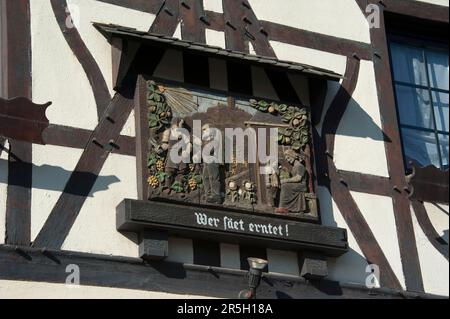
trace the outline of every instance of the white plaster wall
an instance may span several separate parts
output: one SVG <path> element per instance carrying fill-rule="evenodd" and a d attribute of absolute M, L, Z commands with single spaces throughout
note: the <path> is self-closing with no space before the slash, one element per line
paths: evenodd
<path fill-rule="evenodd" d="M 175 38 L 182 39 L 181 27 L 181 23 L 179 23 L 176 28 L 174 34 L 172 36 Z"/>
<path fill-rule="evenodd" d="M 206 44 L 211 45 L 209 46 L 214 46 L 222 48 L 226 48 L 225 35 L 225 33 L 223 32 L 213 30 L 209 29 L 206 29 L 206 34 L 205 32 L 206 38 Z"/>
<path fill-rule="evenodd" d="M 122 135 L 134 137 L 136 136 L 135 125 L 135 113 L 134 109 L 133 109 L 130 114 L 130 115 L 123 128 L 120 134 Z"/>
<path fill-rule="evenodd" d="M 385 149 L 381 127 L 381 120 L 378 101 L 373 63 L 365 61 L 361 61 L 360 71 L 357 85 L 354 93 L 337 131 L 336 136 L 334 160 L 338 169 L 358 172 L 367 174 L 383 176 L 388 176 L 388 170 Z"/>
<path fill-rule="evenodd" d="M 434 228 L 441 237 L 449 244 L 449 207 L 448 205 L 429 203 L 424 203 L 427 213 Z"/>
<path fill-rule="evenodd" d="M 83 69 L 67 44 L 60 30 L 55 18 L 49 1 L 30 1 L 31 19 L 32 57 L 32 88 L 33 102 L 38 103 L 53 102 L 46 113 L 50 123 L 89 129 L 93 129 L 98 121 L 93 93 Z"/>
<path fill-rule="evenodd" d="M 78 10 L 79 19 L 75 18 L 74 22 L 83 40 L 99 66 L 106 80 L 111 93 L 113 95 L 112 76 L 112 67 L 111 46 L 105 37 L 93 27 L 92 22 L 117 24 L 143 31 L 148 31 L 155 18 L 155 15 L 105 3 L 94 0 L 68 0 L 67 2 L 74 18 Z"/>
<path fill-rule="evenodd" d="M 269 21 L 301 29 L 362 42 L 370 43 L 370 37 L 368 24 L 355 0 L 322 0 L 318 1 L 304 0 L 285 0 L 281 1 L 265 0 L 249 0 L 250 3 L 258 19 Z"/>
<path fill-rule="evenodd" d="M 203 296 L 186 295 L 147 291 L 126 289 L 86 286 L 67 286 L 64 284 L 59 284 L 21 281 L 12 281 L 0 280 L 0 299 L 212 299 L 211 297 Z"/>
<path fill-rule="evenodd" d="M 393 270 L 393 271 L 403 288 L 406 289 L 406 287 L 400 254 L 400 249 L 398 244 L 398 240 L 395 220 L 392 199 L 389 197 L 379 196 L 368 194 L 354 192 L 350 192 L 376 239 Z"/>
<path fill-rule="evenodd" d="M 33 100 L 37 103 L 52 101 L 53 105 L 47 110 L 47 116 L 52 124 L 58 124 L 89 129 L 95 128 L 97 121 L 96 106 L 92 90 L 85 72 L 67 44 L 56 21 L 49 1 L 31 1 L 31 23 L 32 45 Z M 82 38 L 99 66 L 112 95 L 112 71 L 111 48 L 106 39 L 92 26 L 92 22 L 114 23 L 136 28 L 140 30 L 147 30 L 154 19 L 154 15 L 107 4 L 92 0 L 69 0 L 68 5 L 72 12 L 75 24 Z"/>
<path fill-rule="evenodd" d="M 449 4 L 449 0 L 421 0 L 418 2 L 424 2 L 438 5 L 447 6 L 448 8 Z M 413 1 L 417 1 L 415 0 L 410 0 Z"/>
<path fill-rule="evenodd" d="M 6 204 L 7 192 L 8 170 L 8 155 L 6 151 L 2 151 L 0 158 L 0 244 L 5 244 L 5 234 L 6 230 L 5 226 L 6 218 Z M 7 141 L 4 146 L 9 150 L 9 143 Z"/>
<path fill-rule="evenodd" d="M 32 179 L 33 183 L 31 203 L 31 241 L 35 239 L 48 217 L 61 194 L 82 153 L 82 149 L 76 149 L 47 145 L 41 145 L 33 144 L 33 162 Z"/>
<path fill-rule="evenodd" d="M 346 63 L 346 57 L 344 56 L 326 52 L 308 48 L 297 46 L 275 41 L 270 41 L 270 43 L 273 48 L 278 59 L 288 61 L 300 63 L 330 70 L 342 75 L 345 73 Z"/>
<path fill-rule="evenodd" d="M 449 262 L 433 247 L 419 225 L 415 214 L 412 214 L 413 223 L 419 257 L 420 264 L 425 292 L 438 295 L 447 296 L 449 295 Z"/>
<path fill-rule="evenodd" d="M 327 259 L 329 263 L 328 266 L 329 274 L 328 279 L 338 281 L 344 283 L 353 283 L 365 285 L 365 281 L 368 274 L 365 272 L 368 264 L 361 250 L 342 215 L 333 199 L 332 199 L 329 191 L 324 187 L 318 187 L 317 192 L 321 211 L 322 223 L 327 226 L 344 228 L 347 229 L 348 237 L 349 251 L 340 257 Z"/>
<path fill-rule="evenodd" d="M 115 154 L 110 154 L 103 167 L 93 189 L 87 198 L 73 226 L 62 247 L 63 250 L 76 251 L 101 254 L 122 256 L 137 257 L 138 253 L 136 234 L 122 234 L 116 231 L 116 208 L 121 201 L 126 198 L 133 199 L 137 199 L 136 162 L 135 157 L 126 156 Z"/>
<path fill-rule="evenodd" d="M 203 1 L 204 9 L 208 11 L 212 11 L 216 12 L 223 13 L 223 9 L 222 0 L 205 0 Z"/>

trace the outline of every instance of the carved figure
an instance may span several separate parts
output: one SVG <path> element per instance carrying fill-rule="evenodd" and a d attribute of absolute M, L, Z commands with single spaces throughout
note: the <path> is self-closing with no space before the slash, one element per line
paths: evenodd
<path fill-rule="evenodd" d="M 220 163 L 210 162 L 203 162 L 203 178 L 205 195 L 205 199 L 207 203 L 216 204 L 222 204 L 221 188 L 220 167 Z M 211 144 L 215 139 L 216 130 L 210 129 L 210 124 L 205 124 L 202 128 L 203 140 L 205 144 Z M 209 156 L 213 156 L 212 152 Z M 210 150 L 213 152 L 213 149 Z"/>
<path fill-rule="evenodd" d="M 246 181 L 243 183 L 243 187 L 241 195 L 242 200 L 247 204 L 253 205 L 257 203 L 256 192 L 255 184 L 249 181 Z"/>
<path fill-rule="evenodd" d="M 164 193 L 170 193 L 173 185 L 175 181 L 182 183 L 181 179 L 182 179 L 188 168 L 187 164 L 183 162 L 177 163 L 173 161 L 170 155 L 170 151 L 178 141 L 176 140 L 171 140 L 171 134 L 176 130 L 184 126 L 184 119 L 175 119 L 170 127 L 163 132 L 162 139 L 161 149 L 166 152 L 166 157 L 165 170 L 166 176 L 164 184 Z M 188 156 L 191 152 L 192 147 L 191 143 L 189 143 L 181 156 Z"/>
<path fill-rule="evenodd" d="M 284 152 L 287 162 L 293 166 L 290 173 L 290 177 L 282 179 L 281 180 L 280 204 L 278 209 L 276 209 L 276 213 L 299 213 L 307 211 L 306 198 L 305 196 L 308 190 L 307 187 L 307 171 L 304 162 L 304 156 L 290 149 Z"/>
<path fill-rule="evenodd" d="M 228 185 L 227 191 L 226 194 L 228 198 L 228 200 L 232 203 L 237 203 L 239 200 L 240 196 L 239 192 L 239 188 L 236 182 L 232 181 L 230 181 Z"/>
<path fill-rule="evenodd" d="M 266 167 L 266 177 L 265 179 L 266 183 L 267 203 L 270 207 L 276 207 L 278 194 L 279 194 L 280 187 L 280 183 L 279 168 L 278 163 L 274 163 L 273 167 L 269 166 Z"/>

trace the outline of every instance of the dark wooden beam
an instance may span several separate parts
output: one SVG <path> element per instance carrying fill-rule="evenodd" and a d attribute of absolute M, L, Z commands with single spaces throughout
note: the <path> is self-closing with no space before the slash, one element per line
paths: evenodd
<path fill-rule="evenodd" d="M 117 230 L 124 232 L 135 232 L 140 233 L 146 229 L 154 229 L 168 231 L 171 235 L 186 238 L 195 238 L 212 242 L 238 244 L 251 247 L 256 247 L 298 251 L 305 249 L 311 251 L 316 251 L 335 258 L 345 253 L 348 249 L 347 236 L 345 229 L 320 225 L 293 220 L 288 220 L 276 215 L 255 215 L 232 210 L 226 210 L 201 206 L 192 204 L 188 206 L 183 204 L 125 199 L 117 207 L 116 218 Z"/>
<path fill-rule="evenodd" d="M 349 190 L 357 192 L 370 194 L 382 196 L 390 197 L 392 191 L 390 181 L 388 177 L 377 176 L 347 171 L 338 170 L 339 181 L 347 186 Z"/>
<path fill-rule="evenodd" d="M 365 43 L 326 35 L 275 23 L 267 21 L 261 21 L 261 25 L 268 34 L 270 40 L 298 46 L 350 57 L 356 54 L 361 60 L 372 60 L 372 54 L 370 45 Z"/>
<path fill-rule="evenodd" d="M 66 22 L 71 20 L 70 13 L 67 9 L 67 4 L 66 0 L 51 0 L 51 3 L 54 14 L 62 33 L 67 43 L 81 65 L 87 77 L 92 88 L 96 104 L 98 117 L 100 120 L 111 99 L 108 87 L 99 67 L 91 53 L 83 41 L 77 29 L 73 24 L 70 28 Z"/>
<path fill-rule="evenodd" d="M 50 124 L 43 134 L 44 143 L 48 145 L 67 147 L 72 148 L 83 149 L 88 145 L 90 138 L 94 132 L 90 130 L 51 124 Z M 131 156 L 136 156 L 135 141 L 135 137 L 120 135 L 116 142 L 111 147 L 111 152 L 117 154 Z"/>
<path fill-rule="evenodd" d="M 2 7 L 3 21 L 2 26 L 7 29 L 2 31 L 6 48 L 2 48 L 2 55 L 3 63 L 6 68 L 5 90 L 6 98 L 23 97 L 31 100 L 32 96 L 31 61 L 30 5 L 28 0 L 19 0 L 15 1 L 5 1 Z M 31 233 L 31 195 L 32 173 L 32 147 L 30 143 L 9 139 L 10 146 L 8 170 L 8 181 L 6 207 L 6 237 L 5 242 L 9 244 L 29 246 Z"/>
<path fill-rule="evenodd" d="M 32 176 L 32 146 L 30 143 L 10 140 L 9 158 L 8 167 L 8 182 L 6 208 L 6 235 L 5 242 L 9 244 L 25 246 L 29 246 L 31 241 L 31 198 Z"/>
<path fill-rule="evenodd" d="M 182 35 L 182 39 L 202 43 L 206 43 L 206 35 L 205 30 L 208 22 L 207 22 L 205 14 L 202 0 L 180 0 L 180 15 L 182 19 L 181 30 Z"/>
<path fill-rule="evenodd" d="M 354 58 L 348 58 L 345 78 L 329 109 L 324 121 L 322 132 L 322 138 L 315 137 L 315 144 L 318 148 L 316 152 L 317 156 L 318 174 L 327 180 L 326 184 L 329 189 L 331 194 L 347 224 L 355 238 L 365 257 L 369 263 L 377 264 L 381 270 L 381 275 L 380 282 L 383 287 L 388 287 L 396 289 L 403 289 L 399 281 L 394 272 L 365 219 L 353 198 L 347 186 L 342 182 L 333 160 L 336 132 L 354 91 L 358 80 L 359 75 L 360 61 Z"/>
<path fill-rule="evenodd" d="M 370 32 L 373 49 L 377 53 L 373 60 L 374 64 L 383 133 L 387 137 L 385 140 L 385 145 L 389 175 L 391 183 L 393 205 L 400 251 L 407 290 L 424 291 L 422 276 L 412 221 L 410 207 L 408 184 L 406 178 L 401 143 L 392 78 L 384 14 L 385 7 L 380 5 L 381 12 L 380 19 L 380 28 L 371 28 Z M 409 6 L 414 4 L 408 1 Z"/>
<path fill-rule="evenodd" d="M 407 176 L 407 180 L 410 186 L 410 198 L 426 202 L 433 202 L 447 204 L 449 203 L 449 170 L 443 171 L 433 165 L 426 167 L 420 167 L 412 162 L 411 165 L 413 172 Z"/>
<path fill-rule="evenodd" d="M 208 22 L 208 29 L 209 29 L 220 32 L 224 32 L 225 28 L 225 23 L 223 14 L 211 11 L 205 11 L 206 18 Z"/>
<path fill-rule="evenodd" d="M 33 245 L 36 247 L 44 247 L 60 249 L 64 241 L 73 225 L 103 166 L 108 156 L 112 149 L 112 145 L 118 140 L 120 133 L 131 112 L 134 103 L 134 95 L 137 77 L 134 73 L 130 73 L 126 80 L 125 84 L 115 96 L 104 113 L 97 127 L 92 135 L 77 165 L 67 183 L 62 194 L 51 212 L 43 227 L 37 236 Z"/>
<path fill-rule="evenodd" d="M 45 114 L 47 107 L 51 105 L 51 102 L 41 105 L 35 104 L 27 98 L 23 97 L 7 100 L 0 97 L 0 120 L 2 124 L 0 127 L 0 136 L 21 141 L 40 144 L 44 144 L 42 136 L 42 131 L 50 124 Z"/>
<path fill-rule="evenodd" d="M 256 53 L 259 55 L 270 57 L 276 57 L 276 56 L 265 34 L 261 33 L 262 26 L 247 1 L 245 6 L 242 1 L 228 0 L 223 0 L 223 4 L 225 27 L 225 36 L 227 49 L 245 52 L 248 52 L 248 43 L 252 44 Z"/>
<path fill-rule="evenodd" d="M 144 262 L 140 259 L 134 258 L 126 258 L 80 253 L 24 248 L 19 250 L 9 246 L 0 246 L 0 279 L 5 280 L 28 281 L 47 283 L 65 284 L 67 276 L 66 267 L 71 264 L 75 264 L 79 266 L 81 274 L 81 286 L 88 286 L 129 289 L 166 293 L 204 296 L 236 299 L 240 290 L 247 288 L 246 271 L 166 262 Z M 357 298 L 362 299 L 423 299 L 437 298 L 439 296 L 388 289 L 368 289 L 364 286 L 351 284 L 342 284 L 324 279 L 317 283 L 311 283 L 300 277 L 264 273 L 261 285 L 258 289 L 258 298 L 265 299 L 280 299 L 284 298 L 301 299 Z"/>
<path fill-rule="evenodd" d="M 180 22 L 180 10 L 179 6 L 180 6 L 179 0 L 164 0 L 161 7 L 157 13 L 156 17 L 153 23 L 150 28 L 149 32 L 170 36 L 172 36 L 175 32 L 177 27 Z"/>
<path fill-rule="evenodd" d="M 263 34 L 268 34 L 268 39 L 272 41 L 277 41 L 289 44 L 347 56 L 351 56 L 356 53 L 362 60 L 372 60 L 372 52 L 369 44 L 365 43 L 326 35 L 292 27 L 268 21 L 259 21 Z M 162 0 L 140 0 L 136 1 L 128 0 L 96 0 L 103 2 L 149 13 L 156 14 L 161 11 Z M 206 10 L 205 13 L 207 24 L 205 28 L 221 32 L 227 32 L 228 26 L 226 22 L 231 20 L 224 14 Z M 230 1 L 230 5 L 240 5 L 240 1 Z M 237 14 L 236 18 L 242 19 L 243 15 Z M 262 33 L 259 29 L 255 34 Z M 244 47 L 245 51 L 248 47 Z"/>
<path fill-rule="evenodd" d="M 138 199 L 142 200 L 146 200 L 149 198 L 148 185 L 148 166 L 149 138 L 150 132 L 149 134 L 147 95 L 148 89 L 146 80 L 141 76 L 139 76 L 136 92 L 135 101 L 135 120 L 136 138 L 135 142 L 136 148 L 136 167 L 137 187 Z"/>

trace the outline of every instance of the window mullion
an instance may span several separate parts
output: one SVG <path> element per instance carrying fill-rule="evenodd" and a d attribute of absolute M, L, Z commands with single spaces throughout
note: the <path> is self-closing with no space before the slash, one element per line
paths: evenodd
<path fill-rule="evenodd" d="M 427 57 L 426 50 L 427 49 L 423 48 L 423 57 L 425 65 L 426 71 L 426 76 L 429 96 L 431 108 L 433 119 L 435 138 L 436 136 L 437 148 L 438 156 L 439 158 L 440 168 L 443 168 L 443 162 L 442 158 L 440 145 L 439 136 L 437 128 L 437 122 L 434 107 L 433 96 L 431 88 L 431 83 L 430 78 L 428 61 Z"/>

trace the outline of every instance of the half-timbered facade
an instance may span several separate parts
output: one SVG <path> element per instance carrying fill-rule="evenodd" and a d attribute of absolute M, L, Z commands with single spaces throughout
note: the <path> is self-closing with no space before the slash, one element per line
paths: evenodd
<path fill-rule="evenodd" d="M 449 297 L 448 232 L 449 103 L 448 58 L 448 0 L 281 0 L 0 0 L 0 297 L 63 297 L 196 298 L 234 298 L 246 287 L 247 257 L 256 257 L 269 261 L 257 296 L 264 298 L 418 298 Z M 256 136 L 245 136 L 249 146 L 268 147 L 274 136 L 260 136 L 276 128 L 275 145 L 280 162 L 269 170 L 258 154 L 254 163 L 249 160 L 214 163 L 195 159 L 195 132 L 199 122 L 200 146 L 217 135 L 202 135 L 212 127 L 224 134 L 228 128 L 257 131 Z M 194 136 L 188 143 L 187 163 L 175 163 L 169 157 L 173 145 L 168 136 L 175 129 L 183 129 Z M 78 283 L 78 289 L 67 288 Z"/>

